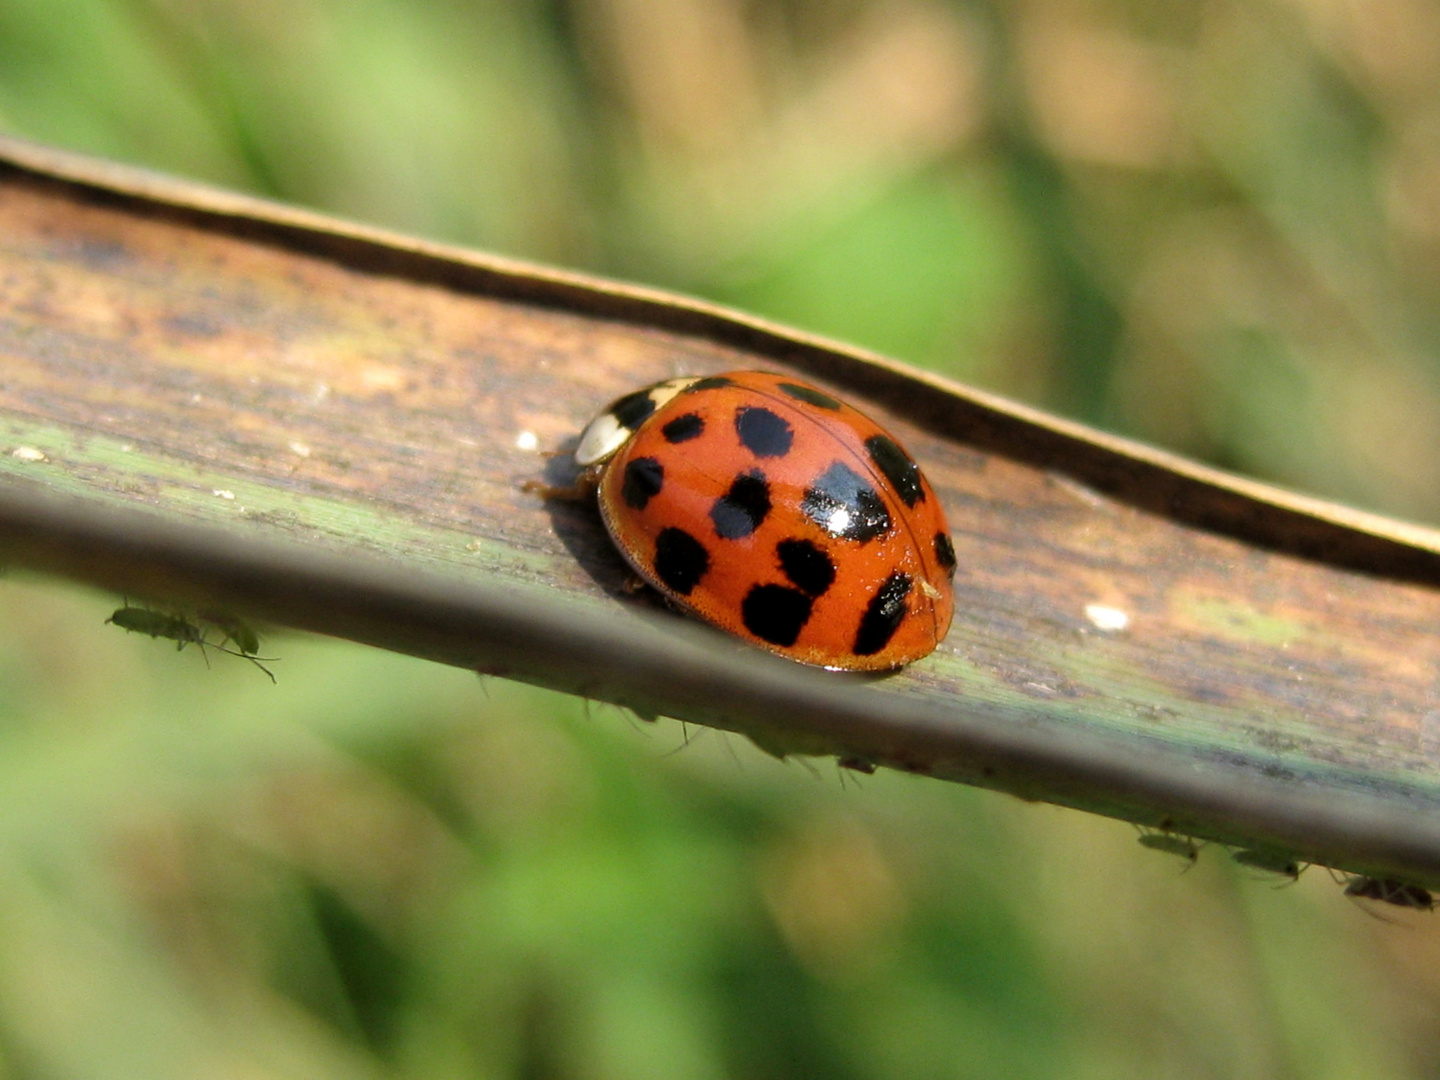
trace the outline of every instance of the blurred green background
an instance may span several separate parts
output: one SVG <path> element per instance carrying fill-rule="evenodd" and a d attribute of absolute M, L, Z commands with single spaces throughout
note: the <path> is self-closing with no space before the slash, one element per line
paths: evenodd
<path fill-rule="evenodd" d="M 324 1078 L 1429 1077 L 1440 1071 L 1440 931 L 1431 916 L 1370 919 L 1319 869 L 1282 889 L 1207 848 L 1196 867 L 1138 846 L 1129 826 L 934 782 L 774 762 L 740 741 L 342 643 L 273 634 L 278 688 L 243 661 L 130 636 L 102 622 L 120 600 L 12 572 L 0 595 L 0 1078 Z M 1419 520 L 1440 520 L 1440 7 L 1428 0 L 1306 0 L 969 3 L 919 0 L 0 0 L 0 126 L 11 132 L 452 241 L 687 291 L 867 346 L 1087 421 L 1323 495 Z"/>

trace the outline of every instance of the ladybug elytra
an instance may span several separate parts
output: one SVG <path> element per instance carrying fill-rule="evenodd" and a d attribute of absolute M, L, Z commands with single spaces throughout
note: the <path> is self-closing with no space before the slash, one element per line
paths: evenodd
<path fill-rule="evenodd" d="M 740 371 L 719 376 L 671 379 L 620 398 L 586 427 L 573 456 L 597 488 L 600 513 L 615 545 L 638 574 L 678 607 L 743 639 L 798 662 L 839 670 L 895 669 L 930 653 L 948 631 L 953 609 L 954 549 L 938 499 L 912 458 L 878 424 L 821 389 L 778 374 Z"/>

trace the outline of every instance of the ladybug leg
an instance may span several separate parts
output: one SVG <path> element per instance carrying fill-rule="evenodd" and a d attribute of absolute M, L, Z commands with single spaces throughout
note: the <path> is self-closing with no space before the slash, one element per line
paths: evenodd
<path fill-rule="evenodd" d="M 593 500 L 599 481 L 600 470 L 592 467 L 581 470 L 569 484 L 553 484 L 543 480 L 532 479 L 521 481 L 519 485 L 520 489 L 528 493 L 535 494 L 544 499 L 553 499 L 576 502 Z"/>
<path fill-rule="evenodd" d="M 682 615 L 689 614 L 684 607 L 657 589 L 632 570 L 619 585 L 618 591 L 620 595 L 634 598 L 658 608 Z"/>
<path fill-rule="evenodd" d="M 521 490 L 547 500 L 552 499 L 568 501 L 582 501 L 593 496 L 593 487 L 587 487 L 579 483 L 567 486 L 554 485 L 538 480 L 524 480 L 519 485 Z"/>

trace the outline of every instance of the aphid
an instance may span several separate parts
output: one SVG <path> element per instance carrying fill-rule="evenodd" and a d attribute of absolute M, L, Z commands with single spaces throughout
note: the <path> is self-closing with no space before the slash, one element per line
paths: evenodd
<path fill-rule="evenodd" d="M 220 612 L 205 612 L 201 617 L 205 622 L 216 627 L 224 635 L 219 645 L 213 646 L 224 652 L 247 659 L 263 671 L 275 682 L 274 674 L 259 661 L 263 660 L 274 662 L 277 657 L 259 657 L 260 641 L 258 633 L 251 625 L 235 616 Z M 226 642 L 234 643 L 235 650 L 226 647 Z"/>
<path fill-rule="evenodd" d="M 1137 841 L 1144 847 L 1174 855 L 1187 860 L 1192 867 L 1197 861 L 1202 844 L 1189 837 L 1167 831 L 1157 832 L 1142 829 Z"/>
<path fill-rule="evenodd" d="M 1376 900 L 1396 906 L 1427 911 L 1433 910 L 1435 905 L 1433 896 L 1429 890 L 1420 886 L 1392 879 L 1382 879 L 1366 876 L 1353 876 L 1346 879 L 1345 895 L 1354 898 Z"/>
<path fill-rule="evenodd" d="M 248 658 L 253 658 L 257 656 L 261 647 L 258 633 L 251 625 L 235 616 L 220 611 L 205 611 L 198 616 L 201 620 L 221 631 L 223 635 L 221 646 L 230 641 L 240 654 Z"/>
<path fill-rule="evenodd" d="M 1297 881 L 1308 865 L 1299 862 L 1291 855 L 1260 849 L 1242 849 L 1231 852 L 1231 859 L 1239 865 L 1289 878 L 1292 882 Z"/>
<path fill-rule="evenodd" d="M 212 622 L 226 635 L 219 644 L 207 640 L 206 632 L 201 626 L 178 614 L 128 605 L 115 611 L 105 622 L 116 625 L 130 632 L 142 633 L 155 638 L 164 638 L 176 641 L 177 651 L 190 644 L 198 645 L 208 667 L 207 647 L 248 660 L 275 682 L 275 676 L 261 661 L 273 662 L 278 658 L 257 656 L 260 641 L 254 631 L 238 619 L 229 619 L 235 628 L 235 633 L 216 620 L 207 617 L 205 621 Z M 237 647 L 229 648 L 225 641 L 233 641 Z"/>
<path fill-rule="evenodd" d="M 928 655 L 948 631 L 953 609 L 954 548 L 938 499 L 918 467 L 895 439 L 864 415 L 815 386 L 776 373 L 740 372 L 719 376 L 670 380 L 619 398 L 585 428 L 573 457 L 597 491 L 602 518 L 618 550 L 641 577 L 677 607 L 761 647 L 799 662 L 835 670 L 889 670 Z"/>

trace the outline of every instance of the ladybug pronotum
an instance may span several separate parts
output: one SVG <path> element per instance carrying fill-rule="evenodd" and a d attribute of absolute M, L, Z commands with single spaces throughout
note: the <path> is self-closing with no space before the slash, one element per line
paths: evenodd
<path fill-rule="evenodd" d="M 802 663 L 838 670 L 891 670 L 925 656 L 944 638 L 952 618 L 955 553 L 938 499 L 915 463 L 891 436 L 866 416 L 814 386 L 772 373 L 740 372 L 717 376 L 672 379 L 622 397 L 586 426 L 573 457 L 597 488 L 601 516 L 617 548 L 642 578 L 680 608 L 754 644 Z"/>

